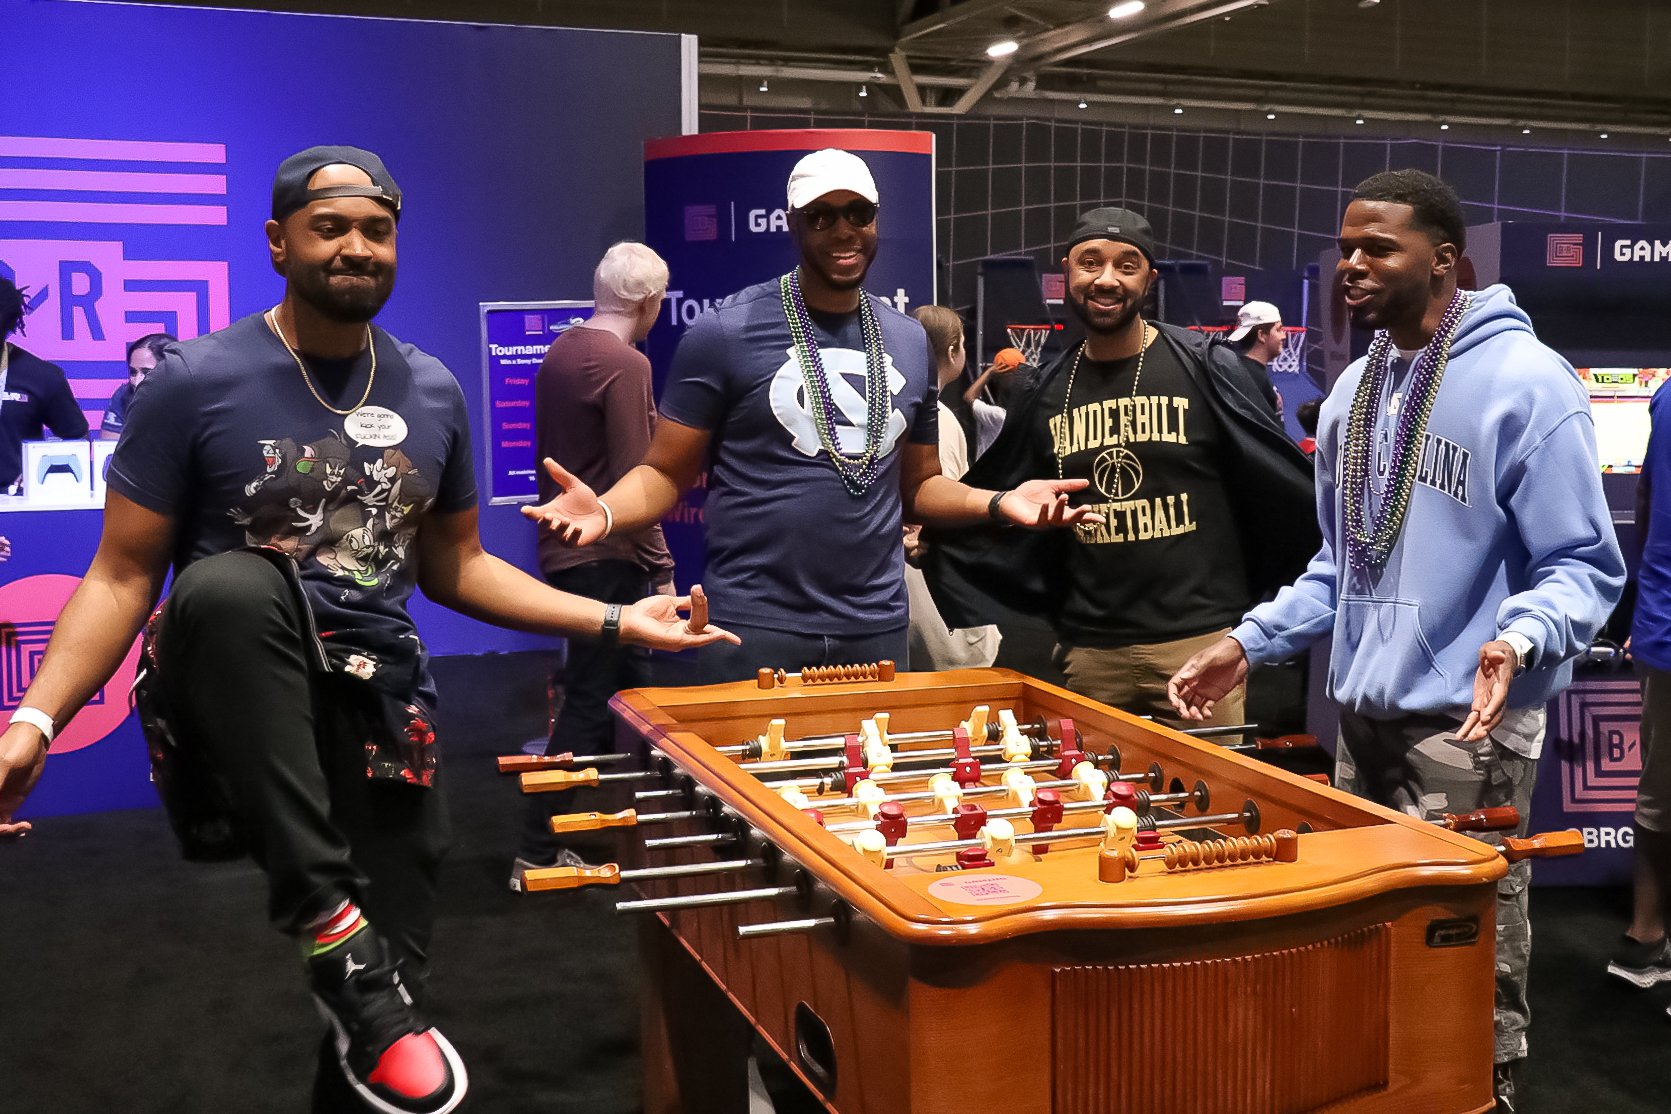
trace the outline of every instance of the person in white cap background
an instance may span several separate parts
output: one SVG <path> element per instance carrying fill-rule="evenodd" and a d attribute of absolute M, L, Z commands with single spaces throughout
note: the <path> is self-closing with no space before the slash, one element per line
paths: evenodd
<path fill-rule="evenodd" d="M 1227 338 L 1241 356 L 1253 381 L 1257 384 L 1279 418 L 1282 412 L 1281 400 L 1270 379 L 1269 366 L 1283 350 L 1287 336 L 1280 310 L 1269 302 L 1253 301 L 1244 304 L 1238 312 L 1235 326 Z"/>
<path fill-rule="evenodd" d="M 825 148 L 801 158 L 787 181 L 788 224 L 799 260 L 786 274 L 731 295 L 691 325 L 676 351 L 661 404 L 661 416 L 645 461 L 600 496 L 549 459 L 544 465 L 563 493 L 523 512 L 574 545 L 589 545 L 614 532 L 637 530 L 662 519 L 707 466 L 705 585 L 714 602 L 712 617 L 742 636 L 745 649 L 696 655 L 693 684 L 745 679 L 759 668 L 906 660 L 908 612 L 900 539 L 902 522 L 953 524 L 992 520 L 1040 528 L 1096 519 L 1092 511 L 1068 507 L 1067 493 L 1084 488 L 1084 481 L 1034 480 L 1004 491 L 976 490 L 941 475 L 937 449 L 936 374 L 923 326 L 861 288 L 878 248 L 880 196 L 868 166 L 851 152 Z"/>

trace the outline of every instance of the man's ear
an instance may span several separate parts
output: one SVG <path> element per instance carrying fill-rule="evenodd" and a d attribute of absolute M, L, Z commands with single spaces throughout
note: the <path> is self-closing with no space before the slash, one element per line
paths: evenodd
<path fill-rule="evenodd" d="M 287 256 L 282 223 L 269 219 L 265 224 L 264 228 L 268 243 L 271 265 L 276 273 L 282 276 L 286 273 Z"/>
<path fill-rule="evenodd" d="M 1461 254 L 1456 245 L 1447 241 L 1436 245 L 1434 251 L 1433 273 L 1435 277 L 1442 277 L 1450 273 L 1456 266 Z"/>

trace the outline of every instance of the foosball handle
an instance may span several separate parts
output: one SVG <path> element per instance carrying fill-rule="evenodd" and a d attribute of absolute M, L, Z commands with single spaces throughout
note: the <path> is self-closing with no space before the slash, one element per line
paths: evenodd
<path fill-rule="evenodd" d="M 530 755 L 524 754 L 500 756 L 497 760 L 497 770 L 501 773 L 517 773 L 565 765 L 572 763 L 574 756 L 572 752 L 565 752 L 554 755 Z"/>
<path fill-rule="evenodd" d="M 555 867 L 530 869 L 524 872 L 523 887 L 526 892 L 573 889 L 591 885 L 617 885 L 620 880 L 620 867 L 614 863 L 595 867 Z"/>
<path fill-rule="evenodd" d="M 1256 750 L 1284 750 L 1315 749 L 1318 745 L 1315 735 L 1306 734 L 1289 734 L 1273 737 L 1255 739 Z"/>
<path fill-rule="evenodd" d="M 1481 832 L 1513 830 L 1519 826 L 1521 817 L 1517 809 L 1510 806 L 1500 806 L 1480 809 L 1460 814 L 1443 813 L 1437 822 L 1443 827 L 1454 832 Z"/>
<path fill-rule="evenodd" d="M 1505 836 L 1501 849 L 1502 856 L 1510 862 L 1517 862 L 1529 858 L 1546 858 L 1580 854 L 1584 849 L 1583 834 L 1574 828 L 1522 838 Z"/>
<path fill-rule="evenodd" d="M 637 820 L 636 810 L 627 809 L 615 813 L 585 812 L 552 816 L 550 820 L 550 830 L 554 835 L 611 828 L 636 826 Z"/>
<path fill-rule="evenodd" d="M 592 766 L 578 771 L 558 770 L 535 771 L 521 774 L 519 780 L 521 789 L 525 793 L 560 791 L 585 786 L 598 786 L 598 770 Z"/>

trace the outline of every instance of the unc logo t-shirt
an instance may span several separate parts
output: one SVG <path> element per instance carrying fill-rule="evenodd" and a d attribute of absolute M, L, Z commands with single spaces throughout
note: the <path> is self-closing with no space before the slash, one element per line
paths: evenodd
<path fill-rule="evenodd" d="M 870 297 L 881 328 L 890 405 L 876 480 L 860 496 L 849 493 L 820 440 L 783 311 L 777 279 L 734 294 L 692 324 L 678 347 L 660 408 L 665 419 L 713 433 L 706 507 L 707 572 L 704 578 L 714 619 L 815 634 L 896 629 L 907 624 L 901 531 L 900 468 L 904 444 L 937 444 L 935 379 L 926 336 L 919 323 Z M 811 315 L 831 400 L 835 440 L 844 454 L 858 454 L 865 447 L 866 363 L 859 315 Z"/>

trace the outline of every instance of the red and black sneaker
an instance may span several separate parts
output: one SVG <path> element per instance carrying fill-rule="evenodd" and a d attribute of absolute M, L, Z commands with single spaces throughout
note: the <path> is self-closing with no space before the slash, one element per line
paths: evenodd
<path fill-rule="evenodd" d="M 307 960 L 314 999 L 333 1032 L 338 1059 L 347 1080 L 371 1109 L 386 1114 L 448 1114 L 462 1101 L 467 1089 L 467 1075 L 460 1057 L 442 1034 L 419 1019 L 411 997 L 401 981 L 397 963 L 389 957 L 381 940 L 368 924 L 343 943 Z"/>

